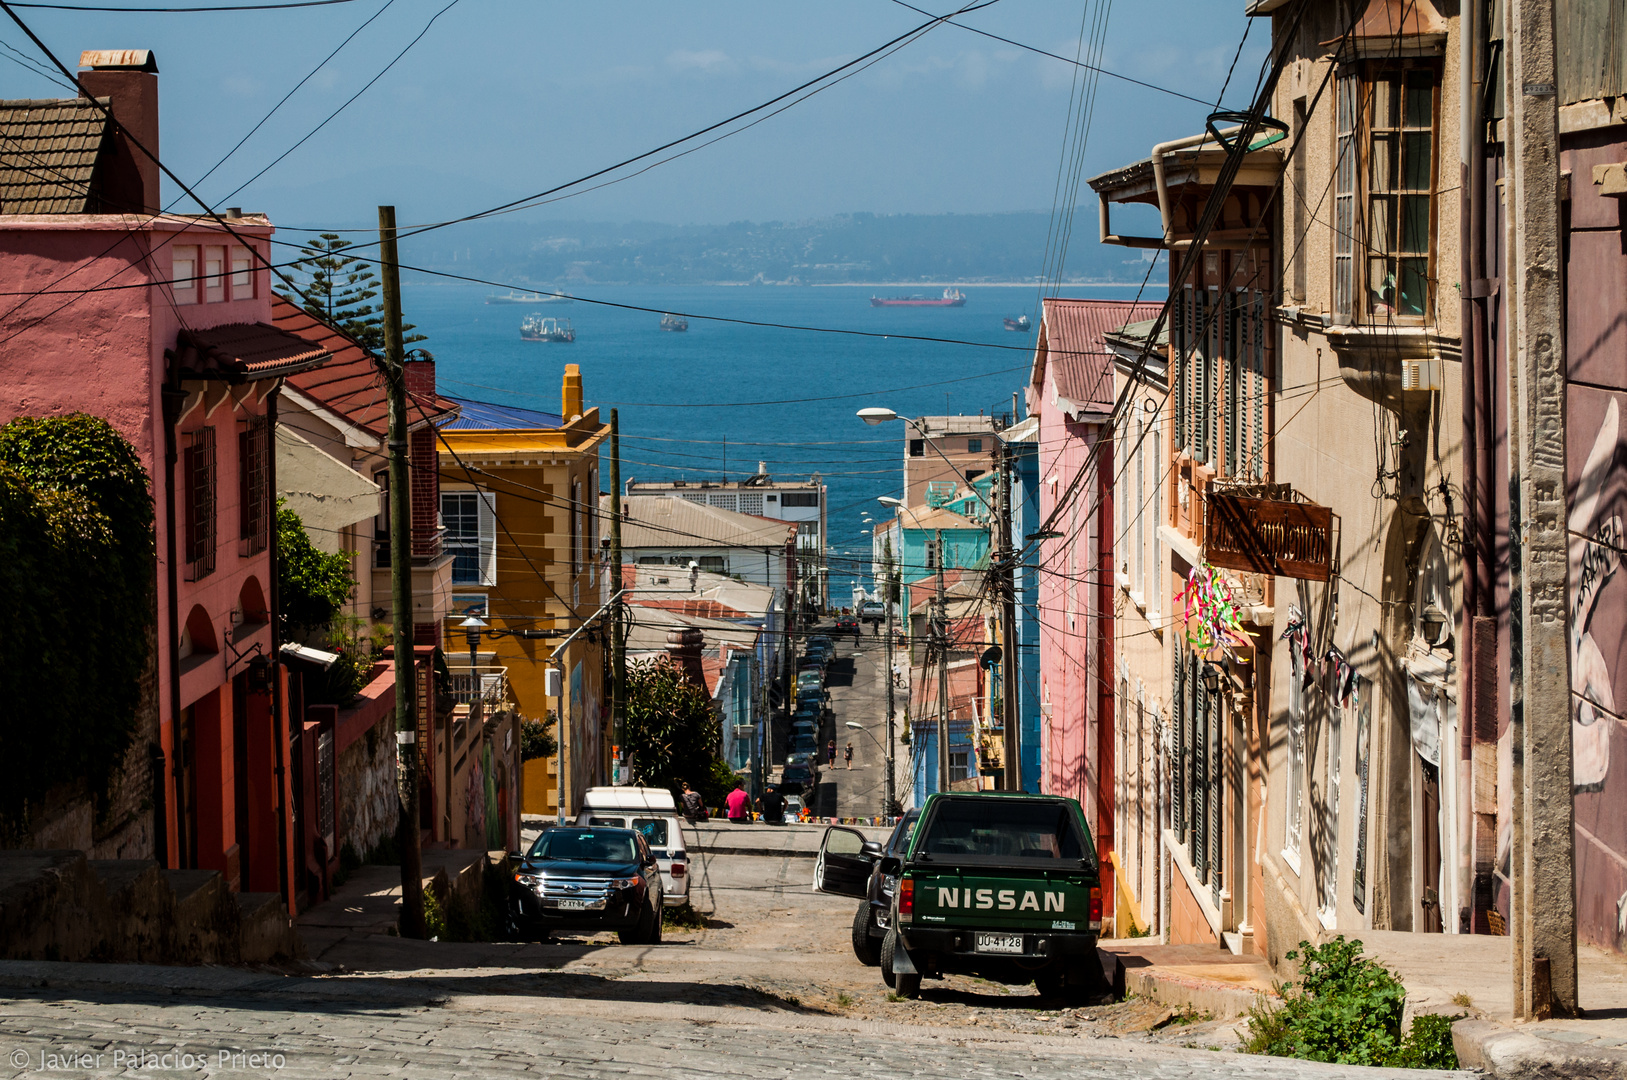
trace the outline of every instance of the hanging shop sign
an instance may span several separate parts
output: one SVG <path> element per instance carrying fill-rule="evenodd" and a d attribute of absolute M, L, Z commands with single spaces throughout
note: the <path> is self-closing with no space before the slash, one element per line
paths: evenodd
<path fill-rule="evenodd" d="M 1205 558 L 1215 566 L 1233 570 L 1322 582 L 1329 581 L 1333 556 L 1333 514 L 1331 508 L 1293 499 L 1291 489 L 1281 488 L 1287 498 L 1264 497 L 1254 494 L 1230 493 L 1211 488 L 1207 496 L 1208 512 L 1205 516 Z"/>

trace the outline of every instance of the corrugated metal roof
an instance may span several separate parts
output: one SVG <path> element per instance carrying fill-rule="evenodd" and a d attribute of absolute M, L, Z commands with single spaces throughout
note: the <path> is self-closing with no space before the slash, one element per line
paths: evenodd
<path fill-rule="evenodd" d="M 1110 411 L 1115 397 L 1111 353 L 1105 341 L 1106 334 L 1124 327 L 1127 323 L 1156 317 L 1163 304 L 1152 302 L 1047 298 L 1043 302 L 1042 326 L 1031 376 L 1032 385 L 1042 389 L 1049 373 L 1059 405 L 1071 415 Z"/>
<path fill-rule="evenodd" d="M 623 499 L 622 547 L 624 551 L 645 548 L 780 548 L 797 529 L 796 524 L 756 517 L 667 496 L 634 496 Z M 603 498 L 607 512 L 612 505 L 608 495 Z"/>
<path fill-rule="evenodd" d="M 260 323 L 240 323 L 201 329 L 182 328 L 174 352 L 179 368 L 186 377 L 242 381 L 285 376 L 317 367 L 332 358 L 325 348 L 276 327 Z"/>
<path fill-rule="evenodd" d="M 273 294 L 272 309 L 276 327 L 325 348 L 334 358 L 320 369 L 298 373 L 288 378 L 289 385 L 382 440 L 387 432 L 387 409 L 384 380 L 372 355 L 348 335 L 313 316 L 281 296 Z M 458 413 L 458 403 L 438 395 L 425 395 L 409 392 L 409 425 L 416 426 L 426 418 L 437 425 Z"/>
<path fill-rule="evenodd" d="M 461 408 L 459 416 L 444 428 L 448 430 L 555 430 L 565 427 L 564 417 L 539 411 L 463 398 L 452 398 Z"/>
<path fill-rule="evenodd" d="M 96 165 L 109 133 L 109 119 L 92 101 L 82 98 L 0 101 L 0 214 L 76 214 L 97 212 L 100 208 L 94 195 Z"/>

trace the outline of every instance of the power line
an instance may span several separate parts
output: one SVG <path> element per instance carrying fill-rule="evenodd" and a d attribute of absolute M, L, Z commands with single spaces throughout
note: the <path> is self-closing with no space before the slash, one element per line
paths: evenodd
<path fill-rule="evenodd" d="M 355 0 L 294 0 L 294 2 L 282 2 L 254 5 L 230 5 L 187 7 L 139 7 L 99 6 L 45 3 L 14 3 L 9 6 L 17 8 L 106 13 L 165 13 L 251 12 L 328 6 L 355 2 Z"/>

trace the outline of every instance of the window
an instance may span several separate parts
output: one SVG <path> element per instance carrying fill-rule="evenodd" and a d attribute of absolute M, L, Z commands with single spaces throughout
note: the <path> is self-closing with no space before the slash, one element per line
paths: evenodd
<path fill-rule="evenodd" d="M 968 776 L 968 763 L 969 753 L 965 751 L 951 751 L 948 756 L 949 760 L 949 780 L 950 784 L 966 780 Z"/>
<path fill-rule="evenodd" d="M 782 507 L 798 507 L 817 508 L 820 503 L 819 492 L 784 492 L 781 502 Z"/>
<path fill-rule="evenodd" d="M 1082 860 L 1094 864 L 1094 854 L 1069 805 L 1057 802 L 1013 798 L 996 800 L 976 797 L 952 797 L 939 801 L 925 824 L 920 848 L 925 854 L 967 856 L 974 858 L 1025 858 Z M 966 778 L 956 775 L 958 757 L 964 770 L 967 752 L 950 752 L 951 780 Z"/>
<path fill-rule="evenodd" d="M 239 529 L 240 555 L 253 555 L 267 549 L 269 540 L 270 497 L 269 484 L 269 425 L 267 416 L 259 416 L 244 422 L 239 433 Z"/>
<path fill-rule="evenodd" d="M 1336 120 L 1334 311 L 1336 321 L 1348 323 L 1356 319 L 1425 321 L 1433 317 L 1433 259 L 1436 89 L 1439 78 L 1438 66 L 1429 60 L 1399 64 L 1374 61 L 1339 74 Z"/>
<path fill-rule="evenodd" d="M 983 449 L 982 439 L 979 438 L 975 439 L 968 438 L 966 448 L 968 453 L 981 453 Z"/>
<path fill-rule="evenodd" d="M 212 303 L 224 301 L 226 279 L 225 274 L 226 250 L 224 246 L 206 245 L 203 249 L 203 281 L 205 302 Z"/>
<path fill-rule="evenodd" d="M 924 440 L 920 439 L 909 440 L 908 449 L 909 456 L 914 457 L 924 457 L 925 451 Z"/>
<path fill-rule="evenodd" d="M 1285 831 L 1283 855 L 1297 873 L 1300 868 L 1300 849 L 1303 826 L 1303 797 L 1305 782 L 1306 733 L 1303 693 L 1306 665 L 1302 632 L 1298 626 L 1291 626 L 1289 639 L 1290 661 L 1288 696 L 1288 718 L 1289 728 Z"/>
<path fill-rule="evenodd" d="M 390 564 L 390 543 L 391 529 L 390 524 L 389 471 L 385 469 L 374 473 L 373 480 L 380 490 L 380 498 L 379 511 L 374 520 L 375 568 L 388 568 Z"/>
<path fill-rule="evenodd" d="M 966 483 L 969 485 L 978 477 L 984 474 L 987 470 L 977 469 L 966 470 L 964 475 Z"/>
<path fill-rule="evenodd" d="M 1185 850 L 1198 880 L 1209 885 L 1218 907 L 1223 869 L 1223 731 L 1220 694 L 1206 677 L 1205 662 L 1178 637 L 1175 646 L 1174 748 L 1170 774 L 1175 834 Z"/>
<path fill-rule="evenodd" d="M 1292 235 L 1285 239 L 1285 250 L 1293 261 L 1292 297 L 1297 300 L 1304 300 L 1307 294 L 1308 258 L 1303 246 L 1308 226 L 1308 203 L 1309 195 L 1306 168 L 1307 153 L 1294 153 L 1292 171 L 1293 196 Z M 1308 118 L 1305 98 L 1298 98 L 1293 103 L 1295 139 L 1300 139 L 1307 125 Z"/>
<path fill-rule="evenodd" d="M 1135 452 L 1135 480 L 1133 489 L 1137 503 L 1134 512 L 1134 532 L 1132 576 L 1136 591 L 1146 598 L 1145 563 L 1145 539 L 1143 506 L 1146 498 L 1145 447 L 1150 436 L 1145 424 L 1138 422 L 1137 427 L 1138 436 Z"/>
<path fill-rule="evenodd" d="M 183 463 L 186 525 L 185 539 L 188 580 L 198 580 L 209 575 L 215 568 L 216 528 L 216 444 L 214 427 L 205 427 L 186 435 Z"/>
<path fill-rule="evenodd" d="M 442 524 L 445 529 L 444 546 L 453 556 L 452 581 L 454 585 L 494 585 L 496 581 L 496 519 L 493 495 L 489 492 L 469 491 L 443 491 L 441 497 Z"/>
<path fill-rule="evenodd" d="M 696 561 L 700 569 L 709 573 L 722 574 L 727 574 L 727 562 L 724 556 L 716 556 L 702 555 Z"/>
<path fill-rule="evenodd" d="M 582 507 L 582 484 L 578 481 L 573 481 L 570 486 L 570 520 L 571 572 L 574 576 L 583 572 L 583 543 L 584 537 Z"/>
<path fill-rule="evenodd" d="M 233 247 L 231 255 L 231 296 L 233 300 L 253 299 L 255 294 L 251 255 L 247 249 L 240 247 Z"/>
<path fill-rule="evenodd" d="M 187 305 L 199 303 L 198 266 L 198 246 L 175 246 L 172 255 L 172 288 L 176 305 Z"/>

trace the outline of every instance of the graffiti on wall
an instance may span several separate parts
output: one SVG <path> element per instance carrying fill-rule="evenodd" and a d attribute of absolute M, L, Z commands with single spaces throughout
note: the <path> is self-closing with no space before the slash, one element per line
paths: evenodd
<path fill-rule="evenodd" d="M 1627 813 L 1627 770 L 1621 765 L 1627 754 L 1627 733 L 1620 706 L 1627 701 L 1627 688 L 1619 683 L 1627 673 L 1627 576 L 1620 574 L 1627 503 L 1627 443 L 1623 436 L 1622 414 L 1627 395 L 1573 384 L 1569 396 L 1569 488 L 1568 550 L 1571 610 L 1572 718 L 1578 897 L 1578 934 L 1582 940 L 1613 949 L 1627 949 Z"/>

